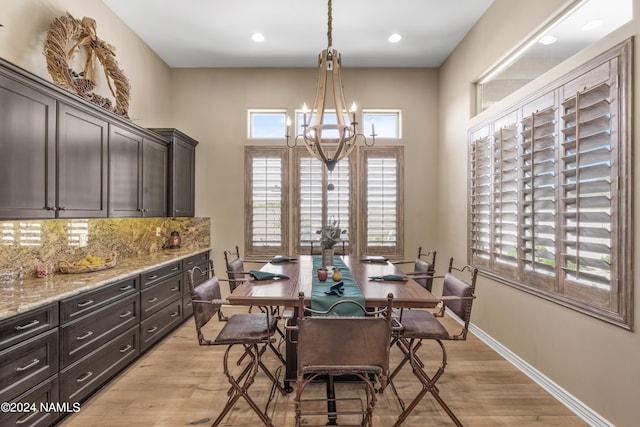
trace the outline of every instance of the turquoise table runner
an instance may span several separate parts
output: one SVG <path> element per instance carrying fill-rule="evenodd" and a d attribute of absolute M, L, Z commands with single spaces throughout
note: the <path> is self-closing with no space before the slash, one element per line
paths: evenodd
<path fill-rule="evenodd" d="M 342 299 L 347 299 L 356 301 L 364 306 L 365 302 L 364 298 L 357 284 L 353 278 L 348 268 L 340 258 L 334 257 L 334 267 L 339 268 L 342 276 L 341 280 L 343 283 L 341 296 L 335 295 L 329 295 L 325 292 L 330 292 L 333 285 L 337 283 L 331 279 L 331 271 L 329 271 L 329 276 L 325 282 L 321 282 L 317 276 L 317 269 L 322 266 L 322 261 L 321 256 L 313 256 L 313 271 L 311 303 L 311 308 L 315 310 L 327 310 L 334 303 Z M 332 313 L 343 316 L 363 316 L 364 314 L 361 309 L 352 304 L 341 304 L 332 311 Z"/>

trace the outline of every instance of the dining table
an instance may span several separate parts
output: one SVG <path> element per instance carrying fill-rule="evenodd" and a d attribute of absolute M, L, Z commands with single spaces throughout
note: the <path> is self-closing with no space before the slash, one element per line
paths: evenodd
<path fill-rule="evenodd" d="M 320 256 L 300 255 L 289 257 L 275 257 L 263 265 L 236 288 L 227 298 L 231 305 L 248 306 L 273 306 L 289 308 L 293 311 L 298 305 L 300 292 L 304 293 L 304 306 L 311 306 L 314 286 L 318 287 L 317 272 Z M 340 266 L 343 277 L 347 276 L 358 287 L 364 307 L 373 308 L 385 306 L 389 294 L 393 295 L 393 308 L 433 308 L 438 304 L 439 299 L 386 258 L 379 256 L 335 256 L 334 263 Z M 288 391 L 292 390 L 289 384 L 296 381 L 297 359 L 295 339 L 286 341 L 284 385 Z M 333 283 L 331 271 L 328 279 L 322 285 L 329 290 Z"/>

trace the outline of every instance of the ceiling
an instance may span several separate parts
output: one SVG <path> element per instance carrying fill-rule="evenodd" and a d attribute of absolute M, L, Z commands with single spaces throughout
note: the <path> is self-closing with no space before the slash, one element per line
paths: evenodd
<path fill-rule="evenodd" d="M 203 0 L 103 0 L 105 4 L 151 47 L 172 68 L 245 67 L 316 67 L 319 52 L 327 47 L 327 0 L 243 0 L 227 1 Z M 343 55 L 343 67 L 439 67 L 491 4 L 493 0 L 333 0 L 332 45 Z M 402 34 L 402 40 L 394 45 L 386 40 L 393 33 Z M 251 35 L 256 32 L 262 33 L 266 39 L 261 43 L 252 42 Z"/>

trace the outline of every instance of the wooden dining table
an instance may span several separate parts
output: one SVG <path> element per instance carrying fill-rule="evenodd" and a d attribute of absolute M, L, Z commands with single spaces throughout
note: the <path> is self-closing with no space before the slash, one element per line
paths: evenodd
<path fill-rule="evenodd" d="M 300 291 L 305 294 L 305 305 L 310 305 L 313 279 L 315 275 L 313 257 L 309 255 L 302 255 L 289 262 L 267 262 L 259 269 L 261 271 L 284 275 L 289 277 L 264 280 L 249 279 L 240 284 L 227 298 L 231 305 L 250 306 L 274 306 L 295 308 L 298 304 Z M 380 261 L 375 257 L 340 256 L 363 295 L 366 307 L 374 308 L 385 306 L 390 293 L 394 295 L 393 308 L 433 308 L 439 303 L 438 298 L 410 277 L 402 281 L 374 281 L 369 278 L 390 275 L 406 275 L 397 266 L 388 261 Z M 290 383 L 296 381 L 297 353 L 295 344 L 288 340 L 286 344 L 286 364 L 284 383 L 287 390 L 291 390 Z"/>

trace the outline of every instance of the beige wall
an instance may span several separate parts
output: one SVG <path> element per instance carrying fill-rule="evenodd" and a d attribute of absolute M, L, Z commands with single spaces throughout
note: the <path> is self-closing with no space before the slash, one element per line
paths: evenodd
<path fill-rule="evenodd" d="M 213 255 L 218 269 L 223 267 L 223 251 L 239 244 L 242 253 L 244 229 L 244 173 L 243 169 L 244 145 L 255 144 L 247 139 L 247 108 L 287 108 L 292 118 L 296 108 L 301 108 L 303 101 L 311 104 L 316 76 L 313 69 L 175 69 L 172 73 L 172 119 L 174 124 L 201 142 L 197 148 L 196 215 L 212 217 Z M 405 146 L 405 228 L 411 231 L 405 234 L 405 251 L 408 256 L 415 256 L 418 246 L 435 247 L 436 230 L 428 224 L 435 224 L 436 212 L 432 207 L 436 196 L 437 164 L 437 71 L 425 69 L 379 70 L 345 69 L 343 73 L 346 97 L 357 101 L 359 108 L 401 108 L 405 125 L 402 142 Z M 285 138 L 261 143 L 279 146 L 285 146 Z M 378 140 L 376 146 L 398 143 Z"/>
<path fill-rule="evenodd" d="M 638 365 L 640 350 L 640 338 L 637 332 L 630 332 L 481 277 L 478 286 L 478 301 L 474 306 L 473 323 L 613 424 L 621 427 L 637 425 L 640 413 L 637 397 L 640 386 L 640 369 Z M 568 2 L 563 0 L 529 1 L 496 0 L 487 13 L 441 68 L 440 93 L 440 171 L 456 170 L 461 173 L 440 173 L 439 250 L 461 259 L 466 257 L 467 203 L 466 194 L 466 168 L 460 168 L 460 160 L 467 157 L 467 129 L 492 113 L 487 111 L 478 117 L 470 119 L 473 102 L 471 84 L 504 55 L 526 39 L 539 23 L 545 20 Z M 640 20 L 636 17 L 634 21 L 548 74 L 538 82 L 527 87 L 496 105 L 494 109 L 511 104 L 526 93 L 549 82 L 601 52 L 640 31 Z M 634 195 L 640 195 L 638 169 L 640 157 L 635 153 Z M 635 254 L 639 253 L 640 227 L 635 226 Z M 634 123 L 638 124 L 638 88 L 637 84 Z M 634 283 L 640 283 L 640 276 L 636 264 Z M 640 292 L 636 292 L 635 307 L 640 307 Z M 640 10 L 640 1 L 635 0 L 635 10 Z M 639 215 L 636 208 L 634 220 L 638 224 Z"/>
<path fill-rule="evenodd" d="M 51 78 L 47 71 L 46 58 L 43 53 L 43 45 L 47 31 L 53 20 L 69 12 L 75 19 L 81 19 L 86 16 L 96 20 L 98 38 L 116 47 L 116 59 L 131 85 L 129 115 L 134 122 L 145 127 L 159 127 L 166 126 L 170 120 L 169 107 L 170 69 L 155 53 L 99 0 L 0 0 L 0 44 L 0 57 L 5 59 L 51 82 Z M 114 100 L 107 87 L 98 87 L 95 92 Z"/>
<path fill-rule="evenodd" d="M 118 60 L 132 85 L 130 116 L 140 125 L 152 127 L 177 127 L 200 141 L 197 150 L 196 215 L 211 218 L 213 254 L 218 269 L 223 267 L 222 250 L 243 242 L 243 148 L 246 144 L 246 108 L 288 108 L 291 112 L 312 97 L 315 72 L 307 69 L 171 70 L 98 0 L 0 0 L 0 56 L 50 81 L 41 45 L 50 21 L 68 11 L 76 17 L 90 16 L 97 20 L 99 37 L 116 46 Z M 391 70 L 348 69 L 348 57 L 344 57 L 346 97 L 355 99 L 363 108 L 399 108 L 403 109 L 406 168 L 405 253 L 411 257 L 419 244 L 438 248 L 441 264 L 449 255 L 461 260 L 466 258 L 467 201 L 466 130 L 483 117 L 471 119 L 473 99 L 472 82 L 511 50 L 568 1 L 564 0 L 495 0 L 494 4 L 440 70 L 411 69 Z M 472 320 L 476 325 L 618 427 L 635 425 L 640 416 L 640 405 L 636 404 L 640 375 L 638 364 L 640 340 L 636 332 L 629 332 L 481 277 L 479 282 L 478 299 Z M 640 30 L 640 20 L 636 20 L 544 78 L 539 86 Z M 640 252 L 639 226 L 635 228 L 635 254 Z M 635 305 L 640 307 L 640 292 L 636 292 Z M 636 155 L 634 169 L 638 171 L 640 156 Z M 640 192 L 636 173 L 635 196 Z M 518 93 L 501 104 L 513 102 Z M 635 11 L 640 7 L 640 0 L 635 0 Z M 635 283 L 640 277 L 636 267 Z M 637 208 L 634 220 L 640 219 Z"/>

